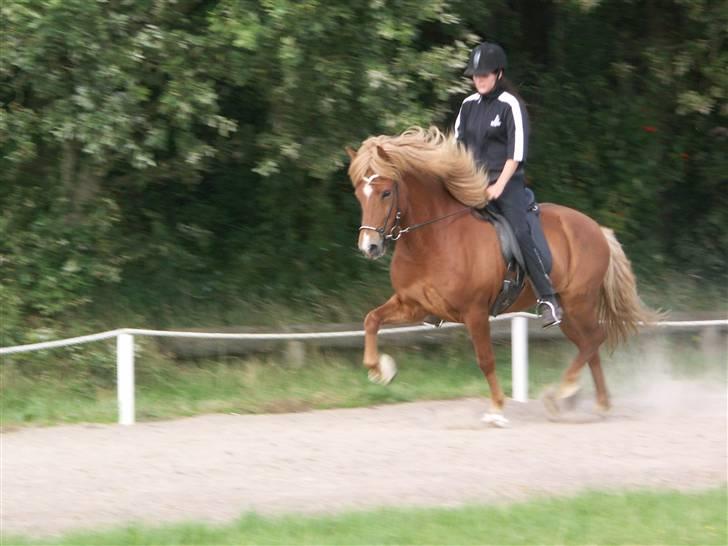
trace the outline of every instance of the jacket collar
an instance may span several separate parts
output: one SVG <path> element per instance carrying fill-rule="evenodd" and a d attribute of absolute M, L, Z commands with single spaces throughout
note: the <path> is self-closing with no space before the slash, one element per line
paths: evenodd
<path fill-rule="evenodd" d="M 487 102 L 489 102 L 497 98 L 503 91 L 503 89 L 500 83 L 496 83 L 495 87 L 488 93 L 484 94 L 481 94 L 481 98 Z"/>

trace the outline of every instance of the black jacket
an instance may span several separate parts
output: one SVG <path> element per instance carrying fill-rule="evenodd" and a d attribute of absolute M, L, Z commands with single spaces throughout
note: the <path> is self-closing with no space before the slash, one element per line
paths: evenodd
<path fill-rule="evenodd" d="M 524 105 L 513 94 L 497 88 L 487 95 L 473 94 L 463 101 L 455 126 L 456 138 L 470 150 L 478 164 L 486 167 L 489 173 L 489 178 L 492 182 L 502 170 L 507 159 L 512 159 L 520 163 L 518 171 L 523 171 L 528 149 L 529 127 L 528 114 Z"/>

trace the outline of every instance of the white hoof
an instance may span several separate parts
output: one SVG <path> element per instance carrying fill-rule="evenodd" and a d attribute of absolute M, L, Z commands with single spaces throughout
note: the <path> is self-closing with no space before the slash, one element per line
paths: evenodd
<path fill-rule="evenodd" d="M 499 413 L 485 413 L 482 418 L 482 422 L 486 423 L 499 428 L 505 428 L 509 426 L 509 420 Z"/>
<path fill-rule="evenodd" d="M 370 369 L 368 373 L 369 380 L 374 383 L 382 385 L 388 385 L 394 378 L 397 374 L 397 367 L 393 358 L 386 354 L 380 354 L 378 368 Z"/>

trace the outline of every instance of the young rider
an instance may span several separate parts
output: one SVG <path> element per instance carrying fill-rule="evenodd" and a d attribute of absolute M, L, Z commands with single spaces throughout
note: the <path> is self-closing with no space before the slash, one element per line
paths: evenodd
<path fill-rule="evenodd" d="M 538 295 L 538 307 L 544 321 L 544 328 L 560 324 L 563 314 L 559 301 L 535 244 L 527 220 L 527 212 L 530 205 L 529 193 L 526 189 L 524 167 L 528 149 L 529 125 L 525 106 L 504 76 L 507 60 L 504 50 L 498 44 L 485 42 L 473 49 L 464 75 L 471 76 L 477 92 L 467 97 L 463 102 L 455 124 L 455 130 L 458 140 L 469 149 L 478 163 L 486 167 L 488 174 L 487 198 L 508 221 L 513 229 L 525 261 L 527 273 Z"/>

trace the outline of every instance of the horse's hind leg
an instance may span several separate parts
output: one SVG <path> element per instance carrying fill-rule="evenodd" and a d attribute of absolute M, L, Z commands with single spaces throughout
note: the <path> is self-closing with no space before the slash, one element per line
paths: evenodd
<path fill-rule="evenodd" d="M 489 385 L 491 394 L 490 409 L 483 417 L 483 421 L 500 427 L 507 426 L 508 421 L 503 415 L 505 397 L 498 381 L 495 369 L 495 359 L 490 334 L 490 324 L 488 314 L 479 310 L 464 320 L 471 338 L 479 365 Z"/>
<path fill-rule="evenodd" d="M 426 316 L 425 310 L 418 305 L 405 303 L 395 294 L 386 302 L 368 313 L 364 321 L 365 337 L 364 366 L 369 369 L 369 377 L 372 382 L 386 385 L 391 382 L 397 372 L 396 365 L 393 359 L 387 355 L 379 355 L 377 341 L 377 336 L 380 326 L 384 324 L 410 323 L 419 322 Z"/>
<path fill-rule="evenodd" d="M 548 410 L 555 414 L 559 409 L 556 400 L 566 400 L 573 399 L 580 389 L 579 384 L 579 376 L 584 365 L 588 362 L 595 384 L 598 404 L 600 409 L 605 409 L 609 407 L 609 400 L 599 355 L 599 348 L 606 338 L 606 333 L 603 327 L 599 324 L 595 305 L 588 299 L 583 299 L 578 303 L 572 303 L 568 306 L 566 315 L 561 325 L 562 330 L 568 339 L 578 347 L 578 353 L 564 373 L 558 391 L 554 393 L 547 393 L 544 397 L 544 402 Z"/>
<path fill-rule="evenodd" d="M 589 359 L 589 364 L 596 391 L 596 407 L 599 412 L 605 413 L 610 409 L 611 405 L 604 375 L 601 365 L 601 360 L 598 348 L 593 357 Z"/>

